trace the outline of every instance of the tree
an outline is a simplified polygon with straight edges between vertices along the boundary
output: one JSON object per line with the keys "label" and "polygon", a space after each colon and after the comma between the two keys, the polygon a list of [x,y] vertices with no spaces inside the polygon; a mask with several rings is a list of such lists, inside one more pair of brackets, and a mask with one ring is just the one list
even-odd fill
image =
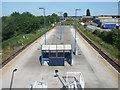
{"label": "tree", "polygon": [[68,15],[66,12],[62,15],[65,17],[69,16]]}
{"label": "tree", "polygon": [[108,31],[102,31],[100,35],[100,38],[105,41],[108,39],[106,38],[108,34]]}
{"label": "tree", "polygon": [[14,12],[10,15],[16,17],[20,15],[20,13],[15,11],[16,12]]}
{"label": "tree", "polygon": [[[35,33],[39,28],[43,28],[44,26],[44,16],[35,16],[28,12],[24,12],[21,14],[18,12],[14,12],[9,16],[3,16],[2,19],[2,30],[3,28],[2,33],[2,39],[3,41],[8,39],[19,35],[22,34]],[[58,18],[57,14],[53,13],[52,15],[46,16],[46,26],[50,26],[51,24],[59,22],[59,16]]]}
{"label": "tree", "polygon": [[96,30],[92,33],[94,34],[101,38],[101,39],[107,43],[111,44],[112,45],[113,45],[118,48],[119,51],[120,49],[120,30],[118,29],[114,29],[110,31],[104,31],[100,32],[99,30]]}
{"label": "tree", "polygon": [[94,30],[93,34],[98,35],[96,36],[100,36],[101,32],[98,30]]}
{"label": "tree", "polygon": [[50,16],[51,20],[50,18],[52,24],[53,23],[60,21],[59,20],[59,16],[58,18],[57,14],[54,13]]}
{"label": "tree", "polygon": [[22,15],[32,17],[35,16],[30,13],[28,12],[23,12]]}
{"label": "tree", "polygon": [[90,11],[88,8],[86,11],[86,16],[91,16]]}

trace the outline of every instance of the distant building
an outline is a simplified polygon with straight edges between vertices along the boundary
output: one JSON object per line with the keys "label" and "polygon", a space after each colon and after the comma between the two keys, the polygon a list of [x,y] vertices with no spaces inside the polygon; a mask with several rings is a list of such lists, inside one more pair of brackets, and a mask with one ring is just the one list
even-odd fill
{"label": "distant building", "polygon": [[83,15],[82,20],[84,23],[88,23],[93,21],[93,17],[91,16],[84,16]]}
{"label": "distant building", "polygon": [[73,17],[64,17],[65,20],[75,20],[77,18]]}
{"label": "distant building", "polygon": [[120,15],[102,15],[100,16],[96,16],[96,18],[120,18]]}
{"label": "distant building", "polygon": [[112,18],[112,16],[99,16],[96,18]]}
{"label": "distant building", "polygon": [[98,24],[99,27],[103,27],[104,25],[108,24],[111,25],[109,24],[113,24],[117,25],[115,26],[120,25],[120,19],[118,18],[107,18],[103,17],[105,18],[97,18],[93,20],[93,24],[94,23]]}

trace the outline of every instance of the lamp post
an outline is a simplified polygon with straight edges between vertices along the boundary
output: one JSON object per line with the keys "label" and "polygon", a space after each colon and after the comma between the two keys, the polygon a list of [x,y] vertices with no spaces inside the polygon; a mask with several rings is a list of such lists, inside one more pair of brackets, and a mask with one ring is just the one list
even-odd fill
{"label": "lamp post", "polygon": [[64,89],[65,86],[61,79],[57,73],[58,73],[58,70],[55,70],[56,75],[54,75],[54,77],[58,77],[58,78],[62,84]]}
{"label": "lamp post", "polygon": [[16,73],[17,69],[14,69],[12,73],[12,76],[10,86],[10,90],[11,90],[13,81],[14,73],[15,71]]}
{"label": "lamp post", "polygon": [[60,15],[60,40],[62,40],[62,30],[61,25],[62,27],[61,21],[62,13],[64,12],[58,12]]}
{"label": "lamp post", "polygon": [[76,27],[77,21],[77,11],[82,10],[80,9],[75,9],[75,36],[74,40],[75,38],[74,43],[74,54],[77,55],[76,44],[76,29],[77,25]]}
{"label": "lamp post", "polygon": [[46,19],[45,12],[45,8],[40,8],[38,9],[43,9],[44,17],[44,32],[45,42],[45,46],[46,44]]}

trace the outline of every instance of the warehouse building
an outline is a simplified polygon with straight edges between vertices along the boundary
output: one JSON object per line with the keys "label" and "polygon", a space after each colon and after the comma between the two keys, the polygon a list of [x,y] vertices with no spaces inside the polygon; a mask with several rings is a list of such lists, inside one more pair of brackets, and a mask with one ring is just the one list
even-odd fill
{"label": "warehouse building", "polygon": [[93,24],[94,23],[98,24],[99,27],[106,28],[115,28],[120,25],[120,19],[118,18],[97,18],[93,20]]}

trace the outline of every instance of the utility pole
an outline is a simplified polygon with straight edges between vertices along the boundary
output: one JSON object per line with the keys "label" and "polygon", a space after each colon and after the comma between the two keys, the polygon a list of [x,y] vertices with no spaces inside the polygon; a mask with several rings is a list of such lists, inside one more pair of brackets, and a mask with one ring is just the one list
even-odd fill
{"label": "utility pole", "polygon": [[62,13],[64,12],[58,12],[60,17],[60,40],[62,40],[62,27],[61,29],[62,23],[61,18],[62,20],[61,16],[62,18]]}
{"label": "utility pole", "polygon": [[38,9],[43,9],[44,17],[44,32],[45,42],[45,46],[46,44],[46,19],[45,12],[45,8],[40,8]]}
{"label": "utility pole", "polygon": [[77,55],[76,44],[76,35],[77,23],[77,11],[82,10],[80,9],[75,9],[75,36],[74,40],[75,38],[74,43],[74,54]]}

